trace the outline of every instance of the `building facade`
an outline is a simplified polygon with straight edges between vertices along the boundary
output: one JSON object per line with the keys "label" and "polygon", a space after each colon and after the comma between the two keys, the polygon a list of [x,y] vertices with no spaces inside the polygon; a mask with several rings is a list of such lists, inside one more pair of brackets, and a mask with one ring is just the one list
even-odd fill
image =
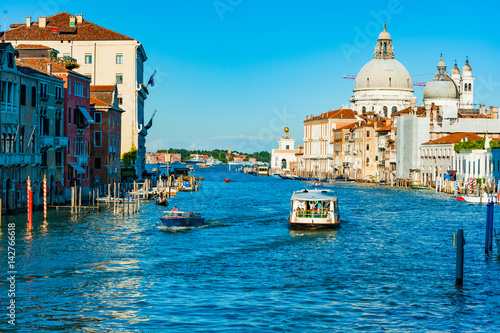
{"label": "building facade", "polygon": [[134,145],[137,149],[138,160],[136,166],[139,177],[144,170],[145,164],[146,141],[147,131],[144,127],[144,103],[148,94],[143,75],[144,66],[147,56],[142,44],[132,38],[105,28],[83,19],[83,15],[72,15],[66,12],[61,13],[47,17],[39,17],[38,21],[32,22],[31,17],[27,17],[26,23],[12,24],[10,30],[0,34],[0,38],[4,38],[15,46],[19,44],[42,44],[57,50],[63,59],[73,59],[81,66],[75,70],[79,73],[91,78],[91,85],[117,85],[120,102],[119,107],[125,111],[122,117],[121,147],[123,152],[130,151]]}
{"label": "building facade", "polygon": [[275,171],[286,172],[293,171],[297,168],[297,164],[296,155],[299,151],[298,149],[295,149],[295,140],[290,136],[288,127],[285,127],[283,136],[278,140],[278,149],[273,149],[271,156],[271,168]]}

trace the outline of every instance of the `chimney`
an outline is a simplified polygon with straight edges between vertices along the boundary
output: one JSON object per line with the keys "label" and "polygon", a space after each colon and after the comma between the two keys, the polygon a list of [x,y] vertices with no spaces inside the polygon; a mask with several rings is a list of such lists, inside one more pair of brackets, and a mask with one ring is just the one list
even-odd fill
{"label": "chimney", "polygon": [[39,17],[39,28],[46,28],[46,17]]}
{"label": "chimney", "polygon": [[82,24],[83,20],[83,15],[81,14],[77,14],[76,16],[77,24]]}
{"label": "chimney", "polygon": [[26,25],[29,29],[31,26],[31,17],[29,16],[27,16],[26,21]]}
{"label": "chimney", "polygon": [[416,114],[417,109],[416,106],[417,98],[413,96],[410,99],[410,104],[412,112],[412,114]]}
{"label": "chimney", "polygon": [[69,23],[70,27],[75,27],[76,22],[76,18],[74,16],[70,16],[69,19]]}
{"label": "chimney", "polygon": [[426,103],[425,106],[426,118],[430,118],[431,114],[431,105]]}
{"label": "chimney", "polygon": [[309,116],[307,114],[306,117],[306,121],[309,120]]}
{"label": "chimney", "polygon": [[51,77],[52,73],[52,65],[51,63],[47,63],[47,71],[48,75],[50,75]]}

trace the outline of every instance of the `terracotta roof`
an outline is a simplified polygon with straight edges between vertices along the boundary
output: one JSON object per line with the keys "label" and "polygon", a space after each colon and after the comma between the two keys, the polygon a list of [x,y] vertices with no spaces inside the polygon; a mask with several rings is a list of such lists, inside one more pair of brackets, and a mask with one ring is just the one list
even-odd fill
{"label": "terracotta roof", "polygon": [[358,126],[358,123],[356,122],[351,124],[335,129],[338,130],[348,130],[352,128],[354,128]]}
{"label": "terracotta roof", "polygon": [[24,24],[12,24],[10,30],[0,33],[0,37],[5,36],[5,40],[134,40],[134,39],[124,35],[105,28],[83,19],[81,24],[76,23],[74,28],[70,26],[70,17],[76,16],[63,11],[63,12],[50,16],[46,18],[46,28],[39,28],[39,21],[33,22],[29,28]]}
{"label": "terracotta roof", "polygon": [[93,106],[100,106],[109,107],[113,107],[113,106],[107,103],[92,96],[90,96],[90,105]]}
{"label": "terracotta roof", "polygon": [[390,131],[391,129],[391,124],[387,125],[376,130],[378,132],[386,131]]}
{"label": "terracotta roof", "polygon": [[312,118],[305,120],[308,121],[312,121],[331,118],[329,119],[355,119],[355,112],[351,109],[340,109],[338,110],[330,111],[322,114],[318,116],[310,117]]}
{"label": "terracotta roof", "polygon": [[478,135],[474,133],[455,133],[448,135],[441,138],[429,141],[430,142],[423,143],[424,145],[435,144],[455,144],[465,140],[468,141],[473,141],[482,139],[483,138]]}
{"label": "terracotta roof", "polygon": [[115,86],[113,85],[91,85],[90,87],[90,91],[100,91],[98,92],[107,91],[114,91]]}
{"label": "terracotta roof", "polygon": [[80,77],[90,79],[84,75],[68,69],[63,65],[55,61],[44,58],[20,58],[20,63],[35,69],[42,72],[46,74],[48,73],[47,68],[47,64],[52,64],[52,74],[63,73],[70,73]]}
{"label": "terracotta roof", "polygon": [[17,60],[16,59],[16,64],[17,68],[21,73],[33,76],[34,75],[41,75],[48,76],[45,72],[41,71],[38,70],[32,67],[22,63],[21,61]]}
{"label": "terracotta roof", "polygon": [[16,46],[16,49],[50,49],[52,48],[43,45],[29,44],[20,44]]}

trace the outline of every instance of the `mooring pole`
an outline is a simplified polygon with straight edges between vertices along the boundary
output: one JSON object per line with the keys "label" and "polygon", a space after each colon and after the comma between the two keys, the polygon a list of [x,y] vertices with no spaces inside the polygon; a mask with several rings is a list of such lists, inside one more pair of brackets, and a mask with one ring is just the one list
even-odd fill
{"label": "mooring pole", "polygon": [[463,276],[464,254],[464,249],[465,241],[464,236],[463,229],[459,229],[457,235],[457,239],[456,243],[457,243],[456,249],[457,247],[456,266],[456,273],[455,286],[462,286],[463,284]]}
{"label": "mooring pole", "polygon": [[486,224],[485,246],[485,253],[487,253],[492,250],[493,236],[493,215],[494,203],[490,201],[487,205]]}

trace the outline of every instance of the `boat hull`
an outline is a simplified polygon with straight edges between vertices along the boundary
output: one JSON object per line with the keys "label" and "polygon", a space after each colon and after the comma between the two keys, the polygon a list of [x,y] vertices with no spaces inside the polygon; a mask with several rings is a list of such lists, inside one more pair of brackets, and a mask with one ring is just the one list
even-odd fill
{"label": "boat hull", "polygon": [[492,196],[486,197],[488,196],[483,196],[481,201],[481,197],[475,196],[457,196],[455,200],[460,201],[472,203],[481,203],[481,202],[486,204],[487,203],[493,201],[494,203],[498,203],[498,197],[496,196]]}
{"label": "boat hull", "polygon": [[313,230],[328,229],[332,229],[340,227],[340,223],[339,222],[335,223],[303,223],[293,222],[293,223],[289,221],[289,226],[294,229]]}
{"label": "boat hull", "polygon": [[202,226],[206,224],[204,218],[198,217],[160,217],[161,222],[167,227],[169,228],[174,227],[191,227]]}

